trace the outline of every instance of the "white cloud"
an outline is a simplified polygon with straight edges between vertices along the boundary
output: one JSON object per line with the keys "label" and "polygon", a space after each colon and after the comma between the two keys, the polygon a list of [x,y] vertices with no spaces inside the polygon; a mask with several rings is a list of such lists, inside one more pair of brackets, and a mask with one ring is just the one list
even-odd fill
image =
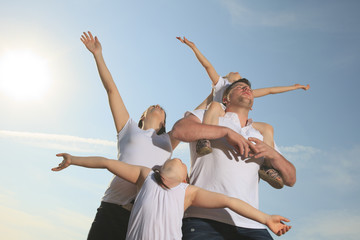
{"label": "white cloud", "polygon": [[29,132],[12,131],[0,130],[0,138],[4,138],[8,140],[11,140],[28,144],[33,146],[50,149],[62,149],[63,151],[78,152],[99,152],[102,150],[111,148],[112,152],[117,142],[98,139],[84,138],[75,136],[54,134],[50,134]]}
{"label": "white cloud", "polygon": [[269,26],[273,27],[292,25],[297,19],[296,15],[294,13],[284,12],[276,12],[253,10],[246,7],[243,4],[236,0],[224,0],[220,2],[226,7],[229,12],[231,16],[233,21],[237,24],[249,26]]}
{"label": "white cloud", "polygon": [[338,239],[355,240],[359,239],[360,232],[360,228],[358,227],[360,220],[360,215],[358,210],[330,210],[324,211],[316,212],[310,216],[306,216],[305,219],[297,219],[302,223],[299,229],[296,230],[298,237],[293,239],[321,240],[333,240]]}
{"label": "white cloud", "polygon": [[42,239],[83,239],[86,235],[92,220],[91,218],[76,212],[59,208],[54,210],[49,216],[44,215],[44,213],[40,212],[36,214],[23,211],[3,206],[0,206],[0,230],[2,239],[25,239],[29,240]]}

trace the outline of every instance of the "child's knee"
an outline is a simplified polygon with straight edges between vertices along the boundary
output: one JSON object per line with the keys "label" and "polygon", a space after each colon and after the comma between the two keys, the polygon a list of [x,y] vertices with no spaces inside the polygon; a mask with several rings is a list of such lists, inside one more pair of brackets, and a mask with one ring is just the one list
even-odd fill
{"label": "child's knee", "polygon": [[210,103],[208,107],[208,111],[209,110],[213,112],[220,112],[218,113],[224,112],[224,110],[222,104],[218,102],[213,101],[213,102]]}

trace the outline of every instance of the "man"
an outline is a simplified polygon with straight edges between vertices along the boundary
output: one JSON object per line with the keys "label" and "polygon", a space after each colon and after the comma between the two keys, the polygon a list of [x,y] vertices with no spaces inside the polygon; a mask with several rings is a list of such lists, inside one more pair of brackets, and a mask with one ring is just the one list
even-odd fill
{"label": "man", "polygon": [[[258,171],[265,158],[269,160],[274,168],[280,172],[286,186],[293,186],[296,181],[296,172],[295,167],[273,148],[265,144],[262,140],[262,135],[252,127],[248,114],[252,107],[254,98],[252,92],[250,82],[246,79],[240,79],[229,86],[224,93],[223,102],[226,106],[225,116],[219,118],[219,126],[201,124],[204,110],[196,110],[189,113],[175,124],[172,131],[172,136],[181,141],[190,142],[191,160],[191,168],[190,183],[208,190],[225,194],[245,201],[258,209]],[[185,214],[183,224],[183,239],[187,240],[200,239],[273,239],[264,226],[253,221],[237,215],[229,209],[205,209],[190,207]],[[210,139],[213,151],[209,155],[199,156],[195,153],[196,143],[198,139]]]}

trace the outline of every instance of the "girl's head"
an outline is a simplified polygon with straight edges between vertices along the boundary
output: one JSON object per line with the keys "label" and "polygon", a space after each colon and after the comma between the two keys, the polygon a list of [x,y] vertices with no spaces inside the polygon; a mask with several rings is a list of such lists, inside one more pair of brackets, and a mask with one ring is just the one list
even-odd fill
{"label": "girl's head", "polygon": [[146,110],[145,110],[140,119],[138,123],[138,127],[142,129],[144,128],[145,124],[146,121],[155,123],[155,130],[156,130],[158,135],[159,135],[166,132],[166,127],[165,129],[166,121],[166,114],[163,108],[158,105],[152,105]]}
{"label": "girl's head", "polygon": [[172,158],[174,159],[169,159],[164,163],[160,169],[161,170],[154,170],[155,172],[155,178],[158,184],[164,188],[170,189],[169,188],[164,182],[164,177],[168,178],[166,179],[171,179],[179,182],[183,182],[187,183],[189,181],[187,171],[187,166],[178,158]]}
{"label": "girl's head", "polygon": [[222,77],[225,78],[231,83],[232,83],[242,78],[240,74],[237,72],[232,72],[228,73],[226,76]]}

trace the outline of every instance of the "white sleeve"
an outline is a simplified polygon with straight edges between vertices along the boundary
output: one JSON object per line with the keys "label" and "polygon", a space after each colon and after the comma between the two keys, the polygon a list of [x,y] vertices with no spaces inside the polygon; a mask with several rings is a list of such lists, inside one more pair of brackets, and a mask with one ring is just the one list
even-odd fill
{"label": "white sleeve", "polygon": [[231,84],[227,79],[223,78],[220,76],[218,81],[217,84],[212,88],[214,89],[213,94],[213,101],[215,101],[221,103],[222,103],[222,100],[223,94],[227,87],[228,86]]}
{"label": "white sleeve", "polygon": [[203,120],[203,118],[205,111],[204,109],[197,109],[199,110],[187,111],[184,115],[185,117],[191,114],[195,116],[202,122]]}

